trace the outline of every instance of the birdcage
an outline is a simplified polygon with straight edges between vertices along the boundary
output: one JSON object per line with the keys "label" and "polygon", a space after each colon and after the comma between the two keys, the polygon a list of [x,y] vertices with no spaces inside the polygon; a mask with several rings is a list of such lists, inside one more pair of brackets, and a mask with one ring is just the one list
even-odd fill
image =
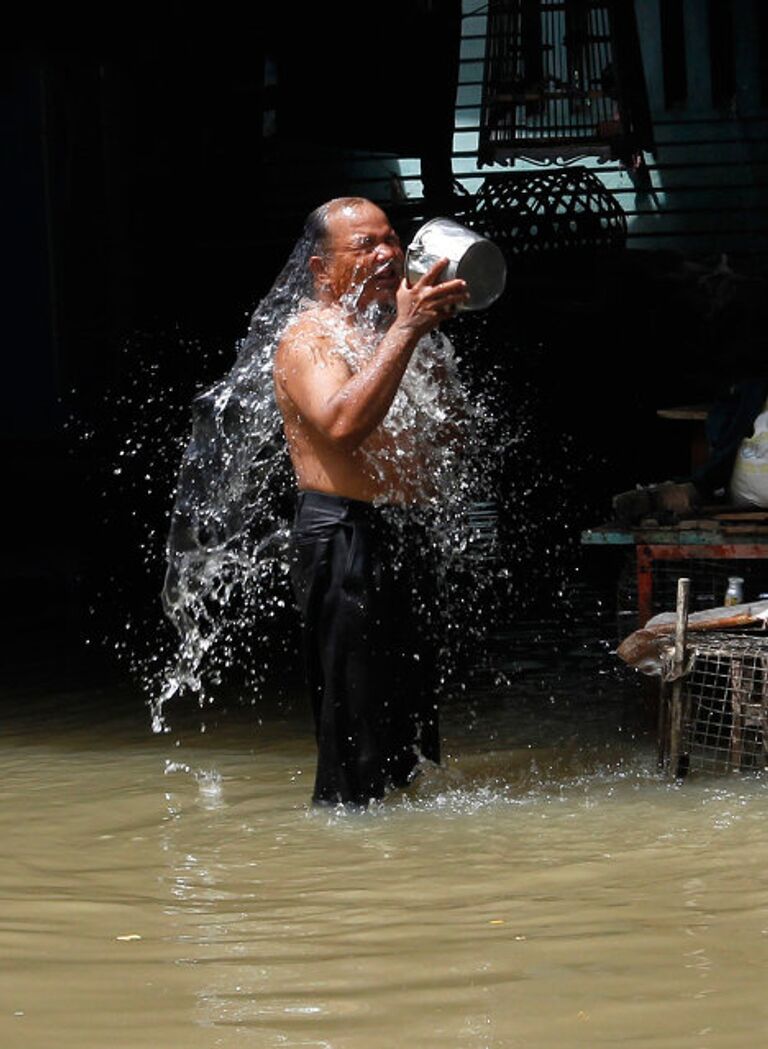
{"label": "birdcage", "polygon": [[660,762],[678,777],[690,772],[762,772],[768,763],[768,635],[763,630],[740,632],[726,631],[688,635],[680,671],[663,674],[660,734]]}
{"label": "birdcage", "polygon": [[547,160],[595,155],[602,158],[635,154],[654,145],[635,11],[632,4],[607,3],[603,0],[489,0],[478,150],[478,166],[515,163],[517,158]]}

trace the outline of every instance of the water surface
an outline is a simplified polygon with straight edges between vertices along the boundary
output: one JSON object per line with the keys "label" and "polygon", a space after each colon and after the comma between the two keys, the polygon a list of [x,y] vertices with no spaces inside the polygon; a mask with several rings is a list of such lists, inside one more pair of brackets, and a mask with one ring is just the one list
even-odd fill
{"label": "water surface", "polygon": [[445,766],[427,769],[412,788],[361,815],[309,808],[314,761],[310,724],[299,698],[266,707],[177,708],[170,733],[153,735],[143,698],[125,687],[69,691],[18,687],[6,694],[0,743],[1,793],[0,1045],[5,1049],[155,1049],[319,1047],[326,1049],[386,1049],[401,1044],[427,1049],[509,1049],[513,1047],[634,1046],[658,1049],[735,1049],[764,1044],[768,1031],[764,968],[768,955],[768,788],[761,778],[699,778],[671,786],[657,774],[653,736],[639,732],[630,715],[639,693],[600,673],[593,661],[582,672],[554,680],[534,665],[501,685],[451,700],[444,714]]}

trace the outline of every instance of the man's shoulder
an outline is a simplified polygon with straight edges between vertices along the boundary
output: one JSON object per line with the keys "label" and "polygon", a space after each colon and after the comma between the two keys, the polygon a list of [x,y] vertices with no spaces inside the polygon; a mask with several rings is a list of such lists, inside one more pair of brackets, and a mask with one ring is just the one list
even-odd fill
{"label": "man's shoulder", "polygon": [[344,360],[345,333],[342,329],[338,312],[328,307],[320,305],[310,307],[298,314],[286,327],[280,339],[276,354],[276,365],[284,365],[289,361],[298,366],[336,363],[343,364]]}
{"label": "man's shoulder", "polygon": [[297,313],[286,327],[281,338],[281,342],[290,342],[311,337],[330,339],[335,328],[338,328],[339,322],[338,313],[331,307],[318,304],[309,306]]}

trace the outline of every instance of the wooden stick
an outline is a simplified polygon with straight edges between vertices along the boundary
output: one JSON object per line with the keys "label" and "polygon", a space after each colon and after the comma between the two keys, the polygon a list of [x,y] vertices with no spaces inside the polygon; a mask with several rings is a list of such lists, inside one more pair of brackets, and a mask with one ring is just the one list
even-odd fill
{"label": "wooden stick", "polygon": [[679,778],[681,773],[683,721],[682,687],[685,656],[690,585],[690,578],[678,578],[674,654],[673,659],[675,674],[670,698],[668,774],[672,778]]}

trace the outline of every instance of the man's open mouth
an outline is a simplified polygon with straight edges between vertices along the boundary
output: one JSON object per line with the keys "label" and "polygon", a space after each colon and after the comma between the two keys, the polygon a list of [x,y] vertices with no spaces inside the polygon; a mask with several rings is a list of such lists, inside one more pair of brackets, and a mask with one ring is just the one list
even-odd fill
{"label": "man's open mouth", "polygon": [[389,263],[378,266],[373,275],[375,282],[379,284],[399,283],[401,276],[399,268]]}

